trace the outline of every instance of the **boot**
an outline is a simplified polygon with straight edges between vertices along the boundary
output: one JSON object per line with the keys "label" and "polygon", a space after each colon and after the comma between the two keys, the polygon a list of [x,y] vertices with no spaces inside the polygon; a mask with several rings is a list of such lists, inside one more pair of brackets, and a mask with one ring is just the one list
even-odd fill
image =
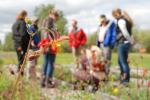
{"label": "boot", "polygon": [[54,88],[55,85],[54,84],[51,78],[46,78],[46,87],[49,88]]}

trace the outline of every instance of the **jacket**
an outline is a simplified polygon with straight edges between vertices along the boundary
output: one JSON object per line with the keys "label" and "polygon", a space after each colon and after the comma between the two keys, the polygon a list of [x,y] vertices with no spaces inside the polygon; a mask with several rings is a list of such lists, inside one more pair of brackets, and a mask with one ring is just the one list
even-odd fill
{"label": "jacket", "polygon": [[69,45],[70,47],[79,48],[77,47],[82,46],[86,44],[87,39],[86,35],[83,30],[84,29],[80,29],[75,33],[72,32],[72,30],[69,34]]}
{"label": "jacket", "polygon": [[[115,44],[116,40],[116,24],[113,22],[111,22],[111,24],[107,30],[105,34],[103,43],[104,47],[110,46],[108,47],[113,48]],[[98,40],[98,38],[96,43],[98,47],[100,44],[100,42]],[[101,27],[101,26],[100,25],[100,27]]]}
{"label": "jacket", "polygon": [[17,21],[13,24],[12,28],[13,38],[15,46],[15,48],[21,47],[26,50],[28,45],[30,35],[29,37],[29,35],[27,31],[26,23],[25,23],[24,19],[20,19],[16,20]]}

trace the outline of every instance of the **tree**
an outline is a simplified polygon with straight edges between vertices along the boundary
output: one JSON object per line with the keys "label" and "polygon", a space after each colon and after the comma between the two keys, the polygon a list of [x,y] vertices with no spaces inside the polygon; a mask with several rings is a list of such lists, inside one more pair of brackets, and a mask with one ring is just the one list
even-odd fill
{"label": "tree", "polygon": [[13,51],[14,50],[14,46],[12,38],[12,33],[8,33],[5,38],[4,45],[3,46],[3,50],[6,51]]}
{"label": "tree", "polygon": [[[43,20],[47,17],[50,10],[55,9],[56,9],[54,5],[51,4],[45,5],[42,4],[42,5],[36,7],[35,12],[34,10],[35,16],[37,16],[38,17],[40,21],[40,25],[38,26],[41,26],[43,22]],[[60,11],[60,16],[57,22],[56,21],[56,25],[61,35],[62,34],[66,34],[67,33],[66,28],[66,22],[67,22],[64,16],[62,11]]]}

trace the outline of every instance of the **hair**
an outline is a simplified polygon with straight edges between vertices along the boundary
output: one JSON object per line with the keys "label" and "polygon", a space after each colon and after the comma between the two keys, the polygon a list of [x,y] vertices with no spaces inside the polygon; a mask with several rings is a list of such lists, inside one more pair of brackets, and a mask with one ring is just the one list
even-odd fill
{"label": "hair", "polygon": [[54,16],[59,17],[59,13],[58,10],[53,9],[49,11],[49,14],[53,14]]}
{"label": "hair", "polygon": [[106,18],[106,15],[102,14],[101,16],[100,14],[100,18]]}
{"label": "hair", "polygon": [[40,20],[36,17],[32,17],[31,21],[32,19],[32,23],[36,23]]}
{"label": "hair", "polygon": [[135,25],[134,24],[132,19],[126,11],[123,11],[123,14],[124,18],[130,22],[131,26]]}
{"label": "hair", "polygon": [[74,19],[71,21],[77,24],[79,22],[75,19]]}
{"label": "hair", "polygon": [[118,9],[114,9],[112,12],[112,15],[115,15],[117,13],[125,18],[131,25],[132,27],[133,25],[133,20],[132,19],[126,11],[122,11],[120,8],[116,8]]}
{"label": "hair", "polygon": [[24,19],[27,14],[27,11],[26,10],[22,10],[22,11],[18,13],[17,18],[18,19]]}

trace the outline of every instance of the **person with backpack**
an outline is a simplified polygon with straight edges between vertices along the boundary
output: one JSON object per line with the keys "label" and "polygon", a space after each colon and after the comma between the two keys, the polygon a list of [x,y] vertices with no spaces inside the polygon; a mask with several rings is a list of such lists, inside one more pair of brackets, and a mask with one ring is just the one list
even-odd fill
{"label": "person with backpack", "polygon": [[[28,46],[30,38],[30,36],[27,31],[26,22],[25,24],[25,19],[27,16],[27,11],[23,10],[17,15],[16,22],[13,24],[12,29],[13,36],[14,46],[17,54],[18,60],[18,72],[20,71],[22,63],[23,63],[24,58],[27,51]],[[23,71],[21,73],[23,76]]]}
{"label": "person with backpack", "polygon": [[32,29],[34,32],[33,31],[34,35],[33,34],[32,39],[29,52],[28,56],[29,54],[28,61],[28,65],[27,63],[28,67],[28,71],[27,75],[29,76],[26,76],[30,79],[31,79],[35,80],[36,78],[36,68],[38,57],[33,57],[32,52],[39,50],[38,44],[40,41],[40,39],[39,34],[40,34],[38,29],[38,25],[39,19],[35,17],[34,16],[31,20],[32,24],[31,22],[31,25],[29,29],[31,29],[32,27]]}
{"label": "person with backpack", "polygon": [[116,40],[116,25],[113,21],[106,19],[108,18],[104,15],[100,15],[100,24],[98,28],[98,35],[97,42],[97,46],[101,48],[103,52],[104,60],[106,64],[105,65],[105,71],[106,75],[108,75],[110,70],[111,59],[112,49],[114,48]]}
{"label": "person with backpack", "polygon": [[117,8],[118,9],[114,9],[112,12],[113,17],[117,20],[117,30],[116,28],[117,33],[118,49],[118,63],[120,67],[121,73],[121,83],[124,84],[128,83],[130,80],[130,68],[128,62],[128,57],[129,51],[131,48],[131,46],[133,43],[134,42],[132,36],[132,30],[133,24],[132,20],[127,13],[122,11],[121,9]]}

